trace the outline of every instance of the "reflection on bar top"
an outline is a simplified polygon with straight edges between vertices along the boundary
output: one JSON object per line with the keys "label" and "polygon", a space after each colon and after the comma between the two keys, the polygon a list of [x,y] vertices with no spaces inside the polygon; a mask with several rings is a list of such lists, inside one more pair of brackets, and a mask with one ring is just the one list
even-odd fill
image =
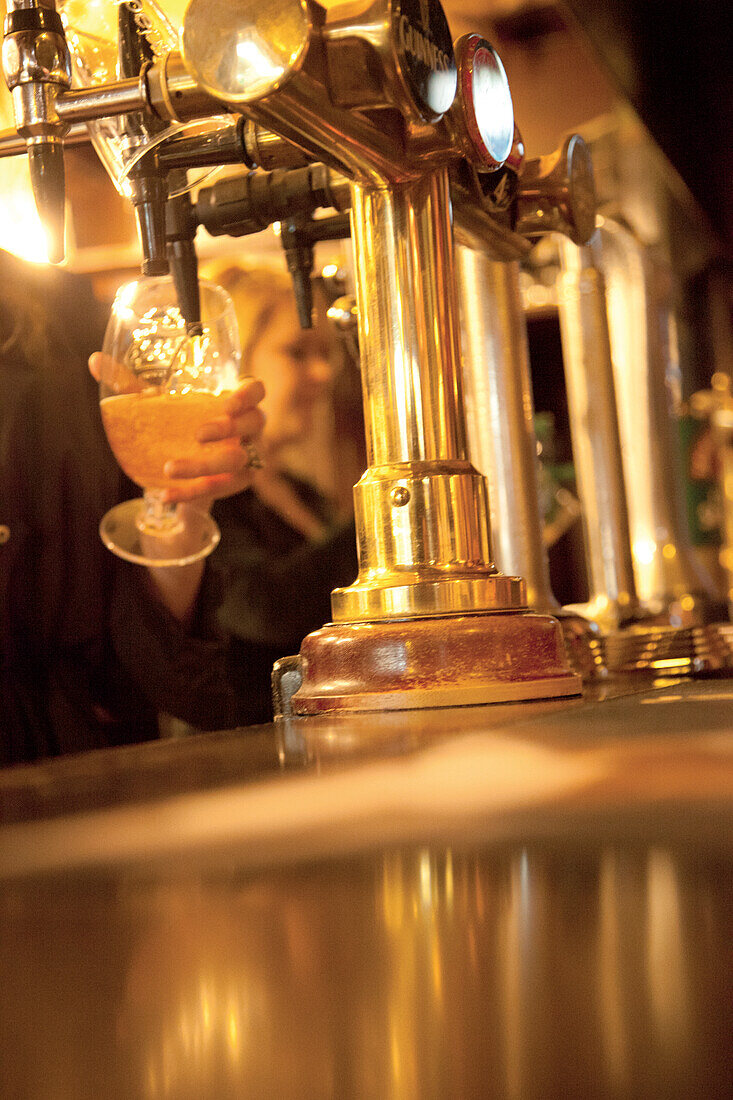
{"label": "reflection on bar top", "polygon": [[117,866],[170,865],[235,857],[244,866],[329,856],[403,843],[498,843],[513,839],[626,837],[649,842],[654,838],[729,845],[733,834],[733,742],[730,737],[733,689],[721,681],[684,683],[604,701],[465,708],[301,720],[81,757],[11,770],[0,776],[0,801],[5,824],[0,830],[0,875],[10,877]]}

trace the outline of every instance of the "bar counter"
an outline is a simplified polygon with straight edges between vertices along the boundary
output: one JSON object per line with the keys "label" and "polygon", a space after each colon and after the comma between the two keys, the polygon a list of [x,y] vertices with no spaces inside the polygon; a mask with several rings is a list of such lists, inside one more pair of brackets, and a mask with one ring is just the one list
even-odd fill
{"label": "bar counter", "polygon": [[38,1100],[144,1098],[458,1098],[728,1097],[732,1094],[733,980],[733,685],[716,679],[662,682],[613,680],[578,700],[288,720],[266,726],[88,754],[0,772],[0,1096]]}

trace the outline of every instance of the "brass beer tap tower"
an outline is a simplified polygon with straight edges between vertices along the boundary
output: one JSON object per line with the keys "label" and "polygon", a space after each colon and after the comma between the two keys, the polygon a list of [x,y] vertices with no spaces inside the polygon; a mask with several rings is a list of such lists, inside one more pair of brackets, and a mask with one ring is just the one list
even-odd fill
{"label": "brass beer tap tower", "polygon": [[[138,78],[57,94],[52,105],[63,125],[142,109],[163,119],[241,114],[259,131],[342,174],[348,181],[355,262],[368,469],[354,490],[360,573],[353,586],[332,593],[333,622],[304,639],[300,655],[303,679],[291,702],[295,713],[425,707],[577,695],[582,681],[569,667],[558,619],[529,609],[524,579],[499,572],[492,559],[486,480],[469,461],[463,395],[452,220],[452,194],[467,238],[483,238],[498,259],[516,259],[527,243],[516,231],[520,200],[498,215],[492,205],[509,185],[503,171],[516,143],[513,114],[503,71],[489,44],[474,34],[459,42],[460,82],[448,25],[438,0],[384,0],[325,8],[302,0],[190,0],[181,21],[181,54],[148,61]],[[527,186],[524,207],[558,212],[557,198]],[[488,170],[494,189],[478,178]]]}
{"label": "brass beer tap tower", "polygon": [[[357,20],[352,6],[346,23],[330,8],[318,37],[310,20],[301,25],[305,43],[289,55],[316,57],[318,45],[326,48],[326,83],[305,64],[273,93],[254,100],[249,76],[225,50],[235,34],[223,27],[217,47],[202,19],[206,5],[194,0],[184,18],[182,42],[185,61],[198,83],[222,101],[246,110],[256,121],[297,142],[350,177],[352,238],[354,245],[367,444],[369,468],[354,490],[360,570],[356,583],[332,594],[333,622],[305,639],[301,648],[303,683],[292,699],[295,713],[448,705],[571,694],[578,690],[578,679],[569,673],[556,620],[528,612],[523,581],[500,574],[491,561],[485,481],[468,462],[462,398],[448,167],[460,154],[448,124],[437,125],[454,102],[456,78],[453,51],[442,11],[434,4],[408,15],[407,5],[391,4],[387,23],[383,5],[368,6]],[[256,37],[256,14],[241,3],[228,11],[244,38]],[[353,108],[384,112],[384,125],[376,126]],[[342,85],[355,58],[361,58],[360,80]],[[350,107],[345,117],[333,104]],[[512,126],[504,156],[511,150]]]}

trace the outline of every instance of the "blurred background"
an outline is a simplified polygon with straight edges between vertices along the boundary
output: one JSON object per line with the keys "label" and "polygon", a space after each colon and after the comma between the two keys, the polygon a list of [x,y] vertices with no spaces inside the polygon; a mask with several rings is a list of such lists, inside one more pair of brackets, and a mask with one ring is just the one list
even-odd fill
{"label": "blurred background", "polygon": [[[715,487],[707,471],[693,478],[691,456],[698,436],[696,413],[716,371],[731,376],[731,254],[733,226],[731,174],[732,68],[724,5],[707,0],[670,5],[654,0],[566,0],[447,0],[445,6],[454,39],[469,30],[481,33],[493,43],[505,65],[528,158],[553,151],[568,131],[579,131],[591,145],[601,212],[611,213],[661,256],[671,278],[678,350],[678,369],[672,393],[686,457],[688,510],[693,543],[709,568],[717,568],[720,520]],[[99,345],[109,305],[118,285],[137,271],[140,256],[131,205],[118,194],[91,145],[67,149],[67,257],[63,273],[44,264],[45,248],[32,203],[24,157],[0,160],[0,247],[38,265],[37,278],[46,285],[59,311],[72,310],[82,354]],[[539,442],[543,464],[543,494],[554,591],[562,604],[586,598],[581,529],[576,505],[555,288],[559,269],[552,239],[546,239],[534,249],[522,272]],[[276,229],[244,238],[208,238],[201,230],[196,242],[202,265],[228,255],[244,262],[283,264]],[[315,264],[336,273],[348,289],[351,263],[348,242],[318,245]],[[317,476],[325,490],[335,489],[333,464],[323,460]],[[12,126],[9,94],[0,88],[0,126]],[[334,409],[324,408],[319,415],[333,427]],[[354,375],[346,387],[346,399],[354,404]]]}

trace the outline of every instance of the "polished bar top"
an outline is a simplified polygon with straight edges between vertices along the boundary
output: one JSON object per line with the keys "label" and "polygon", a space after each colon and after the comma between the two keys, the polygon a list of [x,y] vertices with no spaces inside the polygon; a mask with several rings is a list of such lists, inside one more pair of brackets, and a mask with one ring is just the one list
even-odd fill
{"label": "polished bar top", "polygon": [[[585,698],[532,703],[314,717],[90,753],[0,771],[0,876],[52,871],[57,857],[61,868],[172,855],[256,841],[267,857],[342,850],[350,844],[377,844],[471,830],[478,821],[489,839],[515,819],[520,830],[562,832],[570,820],[609,815],[614,830],[635,829],[639,814],[647,831],[659,820],[663,832],[694,816],[697,830],[733,816],[733,687],[727,679],[659,681],[629,677],[586,689]],[[125,825],[139,821],[133,835]]]}
{"label": "polished bar top", "polygon": [[0,773],[0,1095],[29,1100],[306,1098],[336,1100],[485,1100],[723,1098],[732,1095],[733,966],[733,687],[725,680],[611,683],[582,700],[300,720],[59,760]]}

